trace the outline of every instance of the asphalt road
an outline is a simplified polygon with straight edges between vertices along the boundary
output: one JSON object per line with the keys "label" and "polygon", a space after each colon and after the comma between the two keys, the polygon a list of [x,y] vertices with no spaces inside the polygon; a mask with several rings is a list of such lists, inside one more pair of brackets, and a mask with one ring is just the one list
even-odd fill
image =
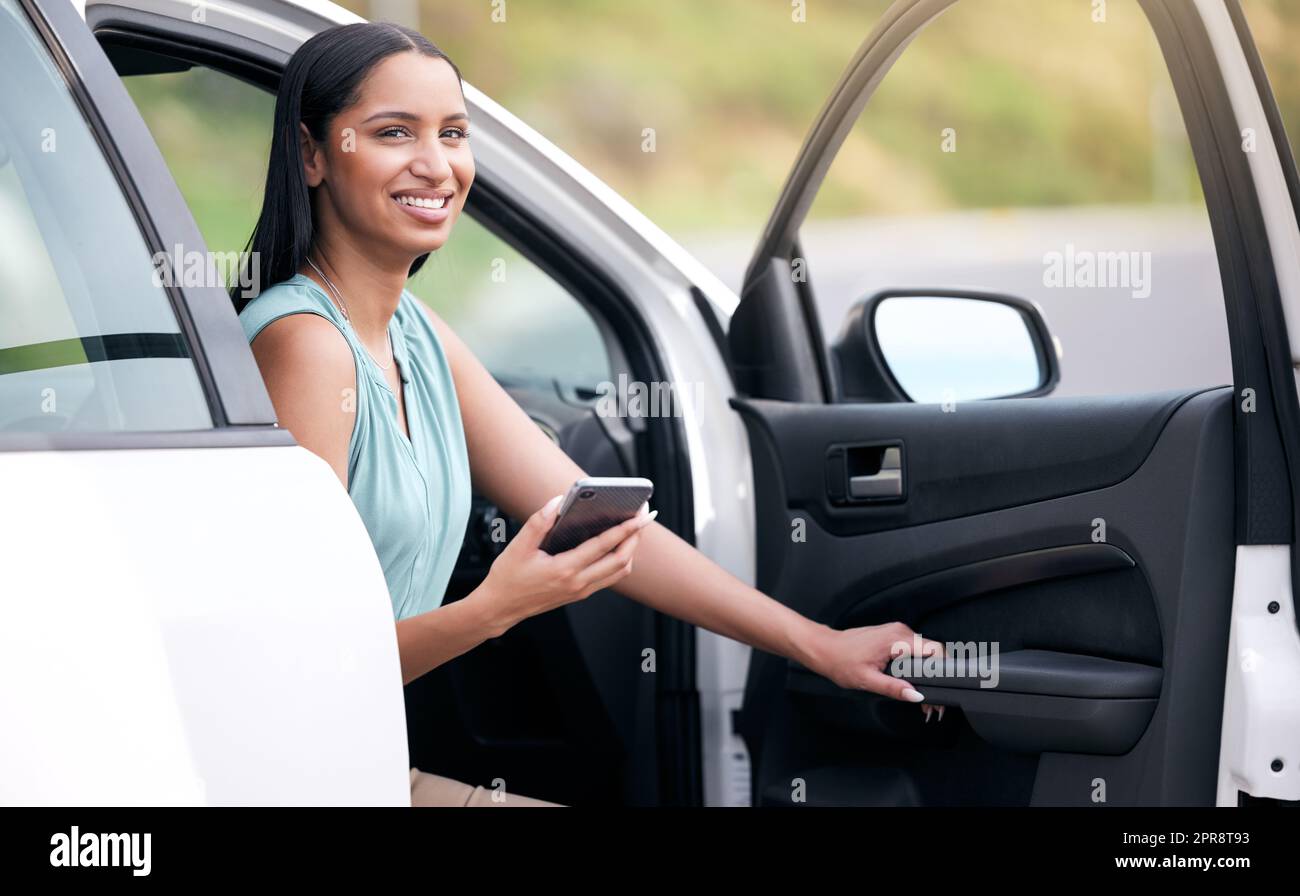
{"label": "asphalt road", "polygon": [[[1102,395],[1214,386],[1231,382],[1231,364],[1220,282],[1206,219],[1185,209],[1097,209],[1062,211],[1018,211],[848,220],[805,227],[803,238],[810,277],[826,338],[834,340],[852,303],[888,287],[974,287],[1036,300],[1061,348],[1061,381],[1054,395]],[[579,382],[592,381],[593,371],[607,369],[601,339],[585,311],[542,273],[525,266],[513,268],[508,290],[486,285],[481,299],[462,303],[463,313],[451,321],[490,368],[502,372],[533,372]],[[1046,253],[1065,253],[1070,245],[1076,252],[1136,252],[1150,262],[1126,287],[1055,287],[1044,284]],[[680,241],[737,292],[757,234],[699,234]],[[468,277],[456,288],[470,288],[483,281]]]}
{"label": "asphalt road", "polygon": [[[1222,293],[1208,222],[1202,210],[1096,208],[1065,211],[976,212],[945,215],[848,220],[805,226],[802,237],[823,331],[828,340],[834,339],[851,304],[886,287],[976,287],[1015,295],[1038,302],[1061,347],[1061,381],[1055,395],[1102,395],[1230,384],[1231,364]],[[1135,252],[1149,261],[1148,296],[1133,277],[1127,287],[1052,287],[1044,284],[1046,253],[1066,253],[1069,245],[1076,252]],[[754,245],[754,236],[703,234],[681,240],[685,246],[737,291]]]}

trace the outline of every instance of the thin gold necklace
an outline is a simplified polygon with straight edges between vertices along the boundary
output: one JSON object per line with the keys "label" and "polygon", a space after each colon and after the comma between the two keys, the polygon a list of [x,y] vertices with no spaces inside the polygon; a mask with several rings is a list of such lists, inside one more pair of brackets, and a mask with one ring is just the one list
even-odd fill
{"label": "thin gold necklace", "polygon": [[[313,269],[322,277],[338,299],[343,315],[351,327],[350,315],[341,293],[328,277],[309,256],[307,260]],[[388,366],[380,364],[362,343],[363,348],[381,370],[389,371],[395,359],[390,328],[386,330],[390,352],[390,360]]]}

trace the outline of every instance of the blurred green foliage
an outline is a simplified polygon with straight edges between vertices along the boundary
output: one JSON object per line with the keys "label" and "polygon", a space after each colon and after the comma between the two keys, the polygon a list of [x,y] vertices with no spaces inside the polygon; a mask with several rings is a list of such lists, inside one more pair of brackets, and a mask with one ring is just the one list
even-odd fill
{"label": "blurred green foliage", "polygon": [[257,88],[206,69],[197,68],[187,72],[128,77],[123,81],[145,120],[212,251],[236,251],[244,249],[261,206],[269,153],[274,97]]}
{"label": "blurred green foliage", "polygon": [[[768,213],[808,128],[854,52],[888,6],[887,0],[812,0],[801,23],[787,0],[628,0],[624,2],[508,0],[505,22],[493,22],[494,5],[486,0],[421,1],[419,28],[455,59],[465,78],[561,147],[675,235],[714,230],[756,233]],[[818,214],[843,215],[928,209],[1182,200],[1196,192],[1194,173],[1184,159],[1174,158],[1172,179],[1152,171],[1171,122],[1154,85],[1168,80],[1135,0],[1109,0],[1107,24],[1092,23],[1090,0],[966,0],[934,22],[902,56],[852,135],[818,201]],[[261,202],[273,98],[229,79],[195,72],[126,79],[213,249],[243,248]],[[1292,51],[1300,34],[1300,2],[1244,0],[1291,133],[1300,132],[1300,61]],[[960,134],[961,165],[935,151],[948,126]],[[655,152],[642,151],[647,128],[654,131]],[[343,4],[370,16],[368,2]],[[1185,142],[1174,110],[1175,143]]]}

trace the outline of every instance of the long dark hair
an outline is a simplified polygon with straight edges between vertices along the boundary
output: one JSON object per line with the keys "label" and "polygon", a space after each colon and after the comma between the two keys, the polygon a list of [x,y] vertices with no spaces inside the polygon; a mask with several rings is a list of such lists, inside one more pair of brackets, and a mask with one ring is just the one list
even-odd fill
{"label": "long dark hair", "polygon": [[[361,82],[380,61],[394,54],[411,51],[446,60],[461,82],[460,70],[446,54],[418,32],[398,24],[382,22],[334,26],[311,37],[291,56],[282,78],[276,100],[273,131],[262,210],[246,248],[239,279],[229,291],[237,312],[261,291],[263,284],[272,285],[291,278],[305,261],[316,234],[312,189],[307,185],[302,162],[299,122],[304,124],[315,140],[324,142],[333,116],[358,101]],[[428,252],[414,261],[407,276],[414,275],[428,258]]]}

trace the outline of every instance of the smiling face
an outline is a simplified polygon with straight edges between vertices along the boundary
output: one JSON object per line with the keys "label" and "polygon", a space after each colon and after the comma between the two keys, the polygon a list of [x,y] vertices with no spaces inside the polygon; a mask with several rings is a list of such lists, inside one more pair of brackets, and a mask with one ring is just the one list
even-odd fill
{"label": "smiling face", "polygon": [[407,51],[388,57],[374,67],[360,86],[358,101],[333,117],[325,143],[312,142],[302,126],[304,166],[308,184],[316,188],[316,220],[327,243],[338,240],[342,234],[372,259],[407,265],[418,256],[443,246],[464,204],[476,170],[468,138],[468,116],[456,73],[445,60]]}

